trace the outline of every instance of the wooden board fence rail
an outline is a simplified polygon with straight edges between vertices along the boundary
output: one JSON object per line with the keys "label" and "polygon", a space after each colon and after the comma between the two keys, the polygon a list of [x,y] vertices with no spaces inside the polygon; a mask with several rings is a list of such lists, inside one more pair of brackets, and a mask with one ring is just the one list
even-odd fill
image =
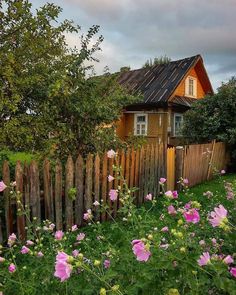
{"label": "wooden board fence rail", "polygon": [[[118,165],[122,167],[123,174],[129,187],[137,187],[140,189],[134,193],[136,205],[141,205],[144,201],[145,194],[150,193],[157,195],[159,191],[159,177],[166,177],[166,157],[167,148],[162,144],[146,145],[139,149],[124,149],[117,151],[117,155],[115,159],[111,159],[107,158],[107,153],[94,155],[90,154],[84,160],[80,154],[76,160],[69,156],[64,167],[59,159],[53,164],[47,159],[44,160],[41,171],[37,162],[33,160],[29,165],[18,161],[15,170],[15,178],[10,180],[10,174],[9,163],[5,161],[2,168],[3,182],[9,185],[11,181],[16,181],[17,185],[16,189],[21,192],[21,200],[24,206],[30,209],[30,219],[36,218],[40,222],[46,218],[55,224],[57,229],[62,229],[69,228],[74,224],[80,226],[84,224],[83,217],[84,212],[88,209],[92,209],[96,219],[103,221],[108,218],[107,214],[98,212],[98,208],[93,205],[94,201],[106,203],[109,205],[109,215],[116,217],[117,211],[120,205],[119,200],[111,202],[109,196],[110,189],[116,189],[123,184],[123,180],[117,179],[116,174],[113,170],[113,164]],[[20,238],[26,238],[26,232],[25,228],[29,222],[24,216],[17,215],[17,208],[15,200],[12,200],[9,187],[3,192],[2,197],[4,210],[0,217],[0,241],[6,238],[11,232],[16,232]],[[115,177],[115,181],[109,182],[108,175]],[[75,197],[71,192],[74,188]]]}

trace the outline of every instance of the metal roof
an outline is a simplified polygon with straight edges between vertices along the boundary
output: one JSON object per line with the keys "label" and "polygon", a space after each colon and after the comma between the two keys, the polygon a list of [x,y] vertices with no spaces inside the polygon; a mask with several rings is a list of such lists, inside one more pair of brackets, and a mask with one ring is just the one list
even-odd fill
{"label": "metal roof", "polygon": [[197,62],[201,58],[200,54],[192,57],[170,62],[165,64],[157,65],[147,68],[143,68],[135,70],[120,72],[118,76],[118,81],[121,85],[126,87],[130,90],[135,93],[139,93],[144,96],[144,104],[156,104],[160,103],[167,102],[170,97],[181,81],[187,73]]}

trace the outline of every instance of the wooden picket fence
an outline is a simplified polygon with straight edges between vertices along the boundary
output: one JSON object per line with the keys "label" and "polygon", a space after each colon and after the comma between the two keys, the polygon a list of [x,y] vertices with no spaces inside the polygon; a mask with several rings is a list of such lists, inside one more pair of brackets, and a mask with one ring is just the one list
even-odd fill
{"label": "wooden picket fence", "polygon": [[227,164],[229,160],[229,156],[226,149],[226,145],[224,143],[215,141],[205,144],[198,144],[188,145],[181,147],[168,148],[167,153],[167,188],[171,190],[175,189],[178,181],[180,177],[187,178],[189,181],[189,186],[191,187],[195,185],[203,182],[212,178],[215,172],[226,168]]}
{"label": "wooden picket fence", "polygon": [[[140,189],[135,193],[135,201],[138,206],[144,202],[144,196],[149,192],[157,195],[159,191],[159,186],[158,181],[160,177],[166,177],[166,153],[167,149],[164,144],[157,144],[155,145],[148,145],[137,150],[131,149],[122,150],[118,151],[115,159],[108,158],[106,153],[102,156],[98,154],[94,155],[90,154],[84,160],[80,154],[75,161],[69,156],[64,168],[60,160],[57,160],[55,166],[46,159],[43,164],[43,168],[40,170],[37,162],[33,161],[29,164],[17,162],[15,169],[15,179],[10,179],[9,163],[6,160],[3,165],[3,181],[8,185],[15,180],[17,185],[16,190],[22,192],[22,203],[30,209],[30,219],[37,218],[38,222],[47,219],[55,223],[57,229],[70,228],[74,223],[81,227],[83,224],[83,214],[88,209],[93,209],[96,219],[103,221],[108,217],[106,213],[99,214],[93,204],[95,200],[109,204],[109,213],[116,218],[117,211],[120,205],[119,199],[112,203],[109,198],[109,193],[110,189],[116,189],[122,185],[122,180],[118,180],[113,169],[113,164],[121,166],[126,181],[129,187],[136,187]],[[17,215],[17,204],[11,197],[8,187],[3,193],[4,205],[4,216],[0,217],[0,242],[12,232],[17,232],[19,237],[25,238],[26,234],[25,228],[29,221],[22,215]],[[76,196],[74,200],[69,197],[71,188],[76,188]],[[108,175],[113,175],[116,179],[112,182],[108,182]]]}

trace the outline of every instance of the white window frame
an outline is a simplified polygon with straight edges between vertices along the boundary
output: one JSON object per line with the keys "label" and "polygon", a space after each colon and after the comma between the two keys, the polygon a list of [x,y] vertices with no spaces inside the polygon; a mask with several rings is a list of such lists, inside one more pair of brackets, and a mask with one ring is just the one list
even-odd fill
{"label": "white window frame", "polygon": [[[185,81],[185,96],[196,98],[197,96],[197,79],[195,77],[189,76],[188,76]],[[189,81],[192,80],[193,82],[193,94],[190,94],[189,91]]]}
{"label": "white window frame", "polygon": [[183,114],[179,113],[174,113],[174,117],[173,128],[174,137],[180,137],[180,135],[178,134],[176,134],[176,130],[175,125],[176,118],[177,116],[182,118],[182,123],[183,121]]}
{"label": "white window frame", "polygon": [[[147,136],[148,126],[148,114],[146,113],[135,113],[134,116],[134,135],[139,136]],[[137,134],[137,118],[140,116],[145,116],[145,134]]]}

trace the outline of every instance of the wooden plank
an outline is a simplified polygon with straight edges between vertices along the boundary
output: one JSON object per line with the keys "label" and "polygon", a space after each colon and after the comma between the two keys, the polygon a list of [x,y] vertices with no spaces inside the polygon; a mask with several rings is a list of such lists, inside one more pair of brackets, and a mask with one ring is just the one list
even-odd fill
{"label": "wooden plank", "polygon": [[[124,181],[123,181],[125,174],[125,153],[124,149],[122,149],[120,155],[120,168],[121,166],[120,178],[121,178],[119,183],[121,190],[122,192],[124,188]],[[122,205],[119,199],[118,201],[118,209],[122,207]]]}
{"label": "wooden plank", "polygon": [[[109,158],[108,161],[108,171],[110,172],[108,172],[110,176],[114,177],[113,164],[114,166],[114,160],[113,158]],[[113,208],[112,200],[111,202],[109,195],[108,198],[108,203],[107,201],[109,208],[109,214],[113,215],[112,214],[113,209],[112,206]],[[113,189],[114,182],[112,181],[110,182],[108,182],[108,196],[110,191],[112,189]],[[109,215],[108,214],[107,218],[110,219]]]}
{"label": "wooden plank", "polygon": [[[96,154],[94,164],[94,201],[96,201],[100,203],[100,173],[101,175],[100,168],[100,158],[98,154]],[[95,206],[95,210],[94,208],[95,214],[95,220],[100,220],[99,211],[99,206]]]}
{"label": "wooden plank", "polygon": [[26,235],[25,228],[25,221],[24,208],[23,189],[23,169],[20,161],[17,161],[15,169],[15,178],[16,184],[17,198],[16,202],[17,206],[17,226],[18,238],[21,239],[25,239]]}
{"label": "wooden plank", "polygon": [[125,180],[127,185],[129,186],[130,176],[130,149],[128,148],[126,152],[126,156],[125,169]]}
{"label": "wooden plank", "polygon": [[150,191],[149,192],[150,184],[150,147],[151,146],[147,145],[146,150],[145,162],[144,166],[145,164],[144,171],[144,176],[143,197],[145,197]]}
{"label": "wooden plank", "polygon": [[138,149],[136,150],[135,159],[135,165],[134,180],[134,184],[135,188],[137,188],[138,189],[135,193],[134,196],[135,194],[135,204],[138,205],[139,187],[139,172],[140,156],[140,149]]}
{"label": "wooden plank", "polygon": [[[117,212],[119,201],[119,193],[118,196],[117,200],[113,202],[112,207],[113,213],[113,217],[116,217],[117,216]],[[119,183],[119,179],[120,175],[117,171],[114,173],[115,181],[114,179],[114,183],[113,185],[114,189],[118,190]],[[116,154],[115,161],[115,165],[117,168],[120,167],[120,162],[121,158],[120,155],[120,151],[117,151]]]}
{"label": "wooden plank", "polygon": [[83,159],[81,155],[80,154],[77,158],[75,166],[75,186],[77,190],[77,194],[75,202],[75,223],[80,226],[83,224],[84,203],[84,163]]}
{"label": "wooden plank", "polygon": [[151,145],[150,158],[150,184],[149,191],[154,197],[154,193],[155,179],[156,181],[155,176],[155,169],[154,164],[155,166],[155,160],[154,147],[155,146]]}
{"label": "wooden plank", "polygon": [[45,214],[45,218],[49,220],[54,222],[54,207],[52,195],[52,186],[50,170],[50,163],[48,159],[45,159],[43,165],[43,171],[44,189],[44,200]]}
{"label": "wooden plank", "polygon": [[143,146],[140,151],[140,156],[139,173],[139,192],[138,205],[141,205],[143,203],[144,197],[144,176],[145,160],[145,150]]}
{"label": "wooden plank", "polygon": [[66,179],[65,186],[65,224],[67,229],[71,228],[74,223],[73,201],[73,200],[70,195],[70,191],[74,186],[74,165],[73,160],[71,156],[69,156],[66,163],[65,175]]}
{"label": "wooden plank", "polygon": [[135,169],[135,152],[133,147],[131,150],[131,158],[130,173],[130,181],[129,185],[131,189],[134,185]]}
{"label": "wooden plank", "polygon": [[93,203],[93,198],[92,194],[93,186],[93,155],[91,154],[89,154],[86,160],[86,170],[85,187],[85,197],[84,202],[85,210],[92,209]]}
{"label": "wooden plank", "polygon": [[40,190],[39,175],[38,166],[36,162],[36,161],[33,160],[30,165],[30,202],[32,210],[32,217],[36,217],[38,222],[42,221],[41,220],[41,213],[40,194]]}
{"label": "wooden plank", "polygon": [[[6,188],[3,193],[4,201],[5,220],[7,237],[12,233],[13,233],[13,213],[11,205],[10,190],[9,188]],[[3,176],[3,181],[8,187],[10,184],[10,172],[9,165],[8,161],[4,161],[3,164],[2,174]]]}
{"label": "wooden plank", "polygon": [[[27,163],[25,161],[23,171],[23,187],[25,203],[25,210],[28,211],[28,214],[30,218],[31,216],[30,197],[30,181],[29,176],[30,178],[29,171],[29,167]],[[26,222],[27,228],[30,224],[30,221],[27,217]]]}
{"label": "wooden plank", "polygon": [[56,226],[57,230],[61,230],[63,228],[62,215],[62,165],[59,159],[58,158],[56,162],[55,173],[55,212]]}
{"label": "wooden plank", "polygon": [[[105,153],[103,157],[102,170],[102,200],[103,206],[106,206],[107,198],[107,161],[108,163],[107,158],[107,154]],[[101,220],[104,221],[106,220],[106,212],[102,212]]]}

